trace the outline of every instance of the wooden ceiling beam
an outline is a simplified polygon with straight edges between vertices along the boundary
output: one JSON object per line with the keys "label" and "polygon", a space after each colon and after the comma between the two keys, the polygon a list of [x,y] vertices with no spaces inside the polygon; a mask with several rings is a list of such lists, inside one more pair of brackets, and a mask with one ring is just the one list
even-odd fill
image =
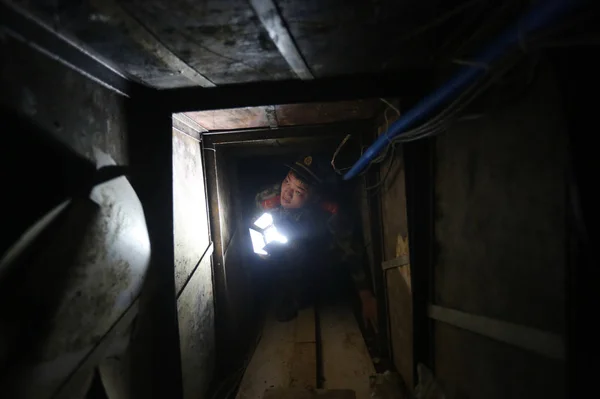
{"label": "wooden ceiling beam", "polygon": [[144,49],[162,62],[173,71],[184,76],[191,81],[202,87],[212,87],[216,86],[213,82],[203,75],[180,58],[168,48],[148,29],[131,15],[114,0],[91,0],[92,6],[116,23],[123,25],[128,33],[129,37]]}
{"label": "wooden ceiling beam", "polygon": [[309,67],[305,61],[284,21],[282,16],[273,0],[250,0],[250,4],[273,42],[294,73],[301,79],[306,80],[315,79]]}
{"label": "wooden ceiling beam", "polygon": [[383,97],[387,98],[391,97],[410,98],[421,96],[427,91],[432,75],[432,71],[423,68],[399,70],[393,74],[363,75],[355,75],[309,80],[286,80],[223,85],[213,88],[190,87],[155,91],[158,101],[173,112],[184,112],[284,104],[340,101]]}

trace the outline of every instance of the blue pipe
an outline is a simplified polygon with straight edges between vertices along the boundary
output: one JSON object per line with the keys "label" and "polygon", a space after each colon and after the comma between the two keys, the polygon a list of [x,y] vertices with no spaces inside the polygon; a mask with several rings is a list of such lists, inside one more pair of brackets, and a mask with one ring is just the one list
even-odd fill
{"label": "blue pipe", "polygon": [[579,2],[574,0],[546,0],[531,10],[516,23],[501,34],[491,44],[472,60],[474,66],[464,66],[447,83],[425,98],[390,126],[388,130],[383,134],[365,151],[361,157],[344,176],[343,180],[348,180],[356,176],[372,162],[390,142],[394,137],[399,135],[416,122],[421,120],[436,108],[451,98],[459,91],[472,83],[486,72],[480,65],[489,65],[503,54],[510,47],[517,44],[527,34],[540,28],[558,18],[572,6]]}

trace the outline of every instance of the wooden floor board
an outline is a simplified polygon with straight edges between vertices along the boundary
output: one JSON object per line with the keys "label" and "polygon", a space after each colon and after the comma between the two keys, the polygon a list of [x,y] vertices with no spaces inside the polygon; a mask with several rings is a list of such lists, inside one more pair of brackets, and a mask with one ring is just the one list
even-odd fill
{"label": "wooden floor board", "polygon": [[354,389],[357,399],[370,399],[369,377],[375,374],[375,370],[367,348],[353,312],[349,305],[333,305],[327,306],[320,310],[320,321],[323,359],[324,389]]}
{"label": "wooden floor board", "polygon": [[[277,393],[289,388],[301,395],[305,392],[320,393],[316,397],[320,399],[322,394],[326,398],[347,398],[350,392],[354,392],[356,399],[370,399],[369,377],[376,372],[350,305],[332,305],[324,307],[319,311],[322,345],[324,384],[325,391],[316,391],[316,343],[314,309],[303,310],[295,320],[284,323],[277,322],[272,316],[267,322],[260,341],[246,371],[236,399],[262,399],[266,392],[272,397],[274,389]],[[324,395],[328,390],[340,390],[330,396]]]}

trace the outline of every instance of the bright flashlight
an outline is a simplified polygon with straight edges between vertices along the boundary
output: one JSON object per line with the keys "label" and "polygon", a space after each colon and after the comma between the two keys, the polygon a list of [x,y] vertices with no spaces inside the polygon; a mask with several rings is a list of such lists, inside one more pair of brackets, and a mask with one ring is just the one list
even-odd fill
{"label": "bright flashlight", "polygon": [[273,242],[284,244],[288,243],[288,239],[278,231],[276,227],[273,223],[273,219],[270,213],[265,213],[257,219],[249,230],[254,252],[260,255],[269,255],[265,248],[267,245]]}

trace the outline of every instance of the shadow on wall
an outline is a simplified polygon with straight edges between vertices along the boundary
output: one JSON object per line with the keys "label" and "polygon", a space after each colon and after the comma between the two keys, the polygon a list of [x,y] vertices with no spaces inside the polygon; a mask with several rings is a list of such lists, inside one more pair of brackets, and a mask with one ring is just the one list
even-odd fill
{"label": "shadow on wall", "polygon": [[[149,263],[150,247],[142,207],[132,187],[108,155],[96,151],[99,171],[93,163],[82,158],[17,116],[3,111],[2,119],[11,129],[7,145],[3,146],[2,167],[4,180],[12,190],[9,196],[5,227],[9,234],[3,237],[0,275],[0,384],[7,397],[48,397],[61,391],[65,385],[138,295]],[[23,162],[22,153],[27,153],[27,168],[15,174],[15,166]],[[85,384],[76,388],[85,390]]]}

